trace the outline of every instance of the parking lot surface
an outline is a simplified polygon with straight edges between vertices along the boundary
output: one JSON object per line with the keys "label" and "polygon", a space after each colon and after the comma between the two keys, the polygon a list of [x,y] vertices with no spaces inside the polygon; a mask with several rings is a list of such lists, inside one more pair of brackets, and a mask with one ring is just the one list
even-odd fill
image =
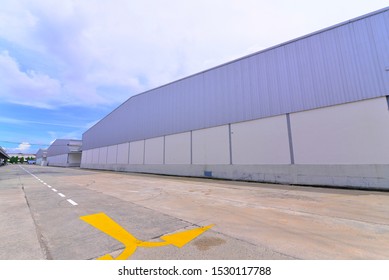
{"label": "parking lot surface", "polygon": [[68,168],[45,167],[32,165],[9,165],[0,168],[0,259],[6,260],[33,259],[94,259],[104,257],[119,258],[125,256],[129,259],[273,259],[389,259],[389,192],[379,192],[279,185],[126,173]]}

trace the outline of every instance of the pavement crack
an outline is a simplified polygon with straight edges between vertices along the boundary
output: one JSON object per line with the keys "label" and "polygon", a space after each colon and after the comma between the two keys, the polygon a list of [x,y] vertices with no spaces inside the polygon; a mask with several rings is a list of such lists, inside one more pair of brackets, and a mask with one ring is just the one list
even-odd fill
{"label": "pavement crack", "polygon": [[30,212],[31,217],[33,221],[37,236],[38,240],[40,246],[45,259],[50,260],[52,260],[53,259],[47,245],[45,238],[40,230],[37,222],[31,209],[23,184],[22,183],[21,187],[23,191],[25,200],[26,200],[26,203]]}

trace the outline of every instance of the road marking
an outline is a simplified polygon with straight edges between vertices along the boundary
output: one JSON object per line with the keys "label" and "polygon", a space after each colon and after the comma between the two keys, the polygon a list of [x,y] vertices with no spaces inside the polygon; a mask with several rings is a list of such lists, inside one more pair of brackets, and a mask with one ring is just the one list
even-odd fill
{"label": "road marking", "polygon": [[68,202],[75,206],[79,205],[71,199],[67,199]]}
{"label": "road marking", "polygon": [[[19,167],[29,174],[34,177],[39,181],[55,192],[57,192],[58,195],[64,198],[67,197],[63,194],[58,192],[59,191],[55,189],[50,185],[45,182],[35,175],[31,173],[27,170],[23,168],[23,167],[19,165]],[[71,199],[67,199],[68,202],[75,206],[79,205],[77,204],[79,203],[77,203]]]}
{"label": "road marking", "polygon": [[[119,260],[126,260],[136,251],[137,247],[156,247],[172,245],[180,248],[188,243],[214,226],[213,224],[172,234],[161,236],[162,242],[148,242],[139,240],[104,213],[94,214],[80,217],[80,219],[117,240],[125,245],[125,248],[119,256],[114,259]],[[112,260],[115,258],[108,254],[97,259],[101,260]]]}

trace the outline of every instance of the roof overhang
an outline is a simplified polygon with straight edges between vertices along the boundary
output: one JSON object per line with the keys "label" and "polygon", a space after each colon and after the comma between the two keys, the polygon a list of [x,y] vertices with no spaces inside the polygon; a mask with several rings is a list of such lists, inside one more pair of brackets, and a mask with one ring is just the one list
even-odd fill
{"label": "roof overhang", "polygon": [[5,159],[9,159],[10,158],[8,154],[3,150],[4,149],[0,147],[0,158]]}

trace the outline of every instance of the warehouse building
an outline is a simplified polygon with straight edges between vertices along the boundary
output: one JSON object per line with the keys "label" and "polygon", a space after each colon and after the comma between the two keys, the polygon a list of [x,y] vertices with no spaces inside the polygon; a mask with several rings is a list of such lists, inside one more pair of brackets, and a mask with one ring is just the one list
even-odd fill
{"label": "warehouse building", "polygon": [[5,165],[6,162],[10,157],[2,147],[0,145],[0,166]]}
{"label": "warehouse building", "polygon": [[47,164],[47,149],[39,149],[36,153],[36,163],[37,165],[46,166]]}
{"label": "warehouse building", "polygon": [[[56,139],[48,148],[46,154],[47,166],[73,167],[79,167],[81,163],[81,154],[82,142],[81,140],[63,139]],[[44,151],[42,153],[42,161],[43,159]]]}
{"label": "warehouse building", "polygon": [[129,99],[83,134],[82,168],[218,178],[276,183],[377,188],[389,188],[389,7],[273,47],[134,96]]}

